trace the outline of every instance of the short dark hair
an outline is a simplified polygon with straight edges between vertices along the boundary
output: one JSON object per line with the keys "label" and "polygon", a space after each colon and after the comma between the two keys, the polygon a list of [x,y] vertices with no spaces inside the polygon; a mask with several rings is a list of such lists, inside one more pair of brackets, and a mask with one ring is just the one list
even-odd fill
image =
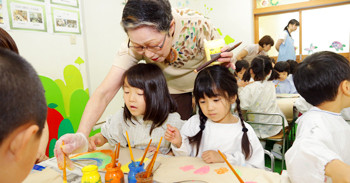
{"label": "short dark hair", "polygon": [[290,66],[290,74],[294,74],[298,66],[298,62],[297,62],[294,60],[288,60],[285,62],[288,62]]}
{"label": "short dark hair", "polygon": [[259,55],[252,60],[250,68],[255,75],[253,79],[256,81],[261,81],[265,80],[268,75],[272,69],[272,65],[271,58],[267,56],[261,55]]}
{"label": "short dark hair", "polygon": [[236,60],[235,67],[236,67],[235,71],[238,72],[240,72],[244,67],[247,71],[249,68],[249,62],[245,60],[238,60],[237,62]]}
{"label": "short dark hair", "polygon": [[262,48],[265,43],[265,45],[269,45],[274,46],[274,40],[268,35],[263,36],[261,39],[260,39],[258,44],[259,44]]}
{"label": "short dark hair", "polygon": [[289,75],[290,71],[290,66],[288,62],[284,61],[279,61],[281,62],[277,62],[274,67],[275,70],[279,72],[287,72]]}
{"label": "short dark hair", "polygon": [[[246,129],[243,118],[240,106],[240,101],[238,95],[238,88],[237,81],[232,73],[226,67],[219,65],[208,67],[199,72],[196,78],[193,92],[195,99],[197,105],[199,105],[199,100],[205,95],[209,97],[215,97],[219,95],[223,97],[228,100],[232,97],[236,96],[236,108],[241,121],[242,129]],[[190,143],[195,145],[197,148],[197,154],[198,156],[199,147],[201,142],[203,131],[205,128],[206,122],[208,118],[205,116],[200,107],[199,108],[198,111],[200,123],[200,131],[195,135],[189,138]],[[249,159],[252,154],[252,150],[246,130],[242,130],[242,135],[241,146],[242,152],[245,156],[245,159]]]}
{"label": "short dark hair", "polygon": [[170,2],[167,0],[128,0],[123,10],[122,19],[121,24],[126,33],[130,29],[134,29],[143,26],[150,26],[154,27],[159,31],[163,31],[168,32],[170,28],[170,24],[173,18]]}
{"label": "short dark hair", "polygon": [[0,115],[0,144],[12,132],[19,127],[28,123],[32,123],[39,126],[39,130],[37,134],[40,135],[45,124],[47,109],[43,86],[36,72],[28,62],[17,54],[11,51],[4,49],[0,49]]}
{"label": "short dark hair", "polygon": [[0,26],[0,48],[6,48],[10,50],[15,52],[15,53],[19,54],[19,52],[16,44],[12,37],[3,29]]}
{"label": "short dark hair", "polygon": [[294,82],[297,90],[300,95],[309,103],[315,106],[319,105],[324,102],[328,101],[332,101],[336,98],[338,91],[339,86],[342,81],[346,80],[350,80],[350,65],[348,60],[343,56],[333,52],[325,51],[321,51],[313,54],[305,58],[303,62],[299,65],[293,77]]}
{"label": "short dark hair", "polygon": [[[167,118],[169,113],[176,112],[177,107],[175,102],[171,96],[168,89],[167,85],[166,80],[162,71],[157,65],[153,64],[138,64],[133,66],[126,71],[123,76],[122,82],[123,86],[126,78],[129,85],[133,87],[138,88],[144,91],[144,95],[146,106],[146,110],[143,119],[152,121],[152,125],[150,131],[150,136],[154,128],[162,126],[162,125]],[[131,113],[125,105],[124,108],[124,121],[131,120],[133,117]]]}

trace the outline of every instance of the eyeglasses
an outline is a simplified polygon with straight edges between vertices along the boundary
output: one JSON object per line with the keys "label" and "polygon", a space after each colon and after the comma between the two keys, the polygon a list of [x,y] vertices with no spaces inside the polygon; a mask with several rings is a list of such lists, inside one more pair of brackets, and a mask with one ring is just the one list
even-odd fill
{"label": "eyeglasses", "polygon": [[128,48],[130,48],[136,51],[137,52],[144,52],[142,51],[147,50],[151,52],[155,52],[161,50],[163,48],[166,38],[167,34],[165,34],[162,44],[159,46],[130,46],[130,38],[128,41]]}

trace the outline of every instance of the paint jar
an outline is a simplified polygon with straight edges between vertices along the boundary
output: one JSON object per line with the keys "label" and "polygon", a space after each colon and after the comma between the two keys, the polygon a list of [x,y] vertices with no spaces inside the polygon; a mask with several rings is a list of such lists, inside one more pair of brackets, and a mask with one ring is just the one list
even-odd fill
{"label": "paint jar", "polygon": [[98,167],[95,165],[90,165],[83,167],[82,171],[83,175],[81,181],[83,183],[101,183],[102,181],[101,182],[101,177],[99,173],[98,172]]}
{"label": "paint jar", "polygon": [[145,176],[146,172],[141,172],[137,174],[136,173],[135,179],[136,177],[137,183],[153,183],[153,176],[152,172],[151,175],[149,177],[145,178]]}
{"label": "paint jar", "polygon": [[129,183],[135,183],[137,182],[135,177],[137,173],[142,172],[146,171],[145,170],[144,167],[144,163],[140,166],[139,164],[141,163],[138,161],[134,162],[132,162],[128,165],[129,169],[128,180]]}
{"label": "paint jar", "polygon": [[119,163],[117,163],[117,166],[113,168],[112,165],[112,163],[109,164],[105,166],[106,169],[105,180],[106,183],[124,183],[124,174],[121,169],[121,164]]}

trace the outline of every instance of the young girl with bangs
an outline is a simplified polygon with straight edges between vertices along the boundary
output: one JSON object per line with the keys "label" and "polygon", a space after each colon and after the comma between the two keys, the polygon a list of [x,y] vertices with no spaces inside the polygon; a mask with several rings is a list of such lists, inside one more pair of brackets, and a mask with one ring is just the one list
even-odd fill
{"label": "young girl with bangs", "polygon": [[[89,139],[89,151],[95,150],[97,146],[101,146],[107,142],[113,145],[120,142],[123,147],[127,147],[126,130],[128,133],[131,147],[141,149],[145,149],[152,138],[152,144],[148,151],[153,151],[156,147],[160,139],[165,133],[167,124],[181,128],[183,124],[179,114],[175,112],[176,110],[176,105],[170,95],[168,89],[165,78],[160,68],[154,64],[138,64],[127,70],[123,76],[123,80],[124,100],[125,104],[124,109],[118,112],[107,120],[101,129],[101,133],[95,135]],[[160,152],[164,154],[168,153],[170,150],[170,143],[166,141],[162,141],[160,148]]]}
{"label": "young girl with bangs", "polygon": [[[237,82],[233,74],[226,68],[222,66],[213,66],[205,69],[198,74],[196,79],[193,93],[195,97],[196,104],[200,107],[197,115],[191,117],[184,125],[180,132],[178,128],[169,125],[165,134],[165,139],[171,142],[174,154],[178,156],[188,156],[201,157],[207,163],[220,163],[225,162],[217,151],[220,150],[226,157],[230,163],[236,165],[260,168],[264,168],[264,151],[254,131],[251,126],[243,121],[241,112],[239,99],[237,95],[238,89]],[[238,116],[231,113],[231,105],[236,103]]]}

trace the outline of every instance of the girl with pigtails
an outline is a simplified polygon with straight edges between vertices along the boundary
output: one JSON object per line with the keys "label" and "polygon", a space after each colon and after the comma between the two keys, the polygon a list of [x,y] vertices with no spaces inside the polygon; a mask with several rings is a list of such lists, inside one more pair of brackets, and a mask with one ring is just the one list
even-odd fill
{"label": "girl with pigtails", "polygon": [[[180,131],[175,127],[167,124],[167,130],[164,138],[170,142],[173,152],[177,156],[186,156],[201,157],[207,163],[222,163],[224,160],[217,151],[220,150],[226,157],[229,162],[234,165],[260,168],[264,168],[264,151],[254,131],[251,126],[243,121],[240,106],[240,101],[238,97],[238,89],[237,82],[233,74],[225,67],[216,65],[205,69],[198,74],[195,81],[194,90],[195,101],[199,108],[198,114],[192,117],[185,123]],[[231,113],[231,106],[236,102],[238,116]]]}

